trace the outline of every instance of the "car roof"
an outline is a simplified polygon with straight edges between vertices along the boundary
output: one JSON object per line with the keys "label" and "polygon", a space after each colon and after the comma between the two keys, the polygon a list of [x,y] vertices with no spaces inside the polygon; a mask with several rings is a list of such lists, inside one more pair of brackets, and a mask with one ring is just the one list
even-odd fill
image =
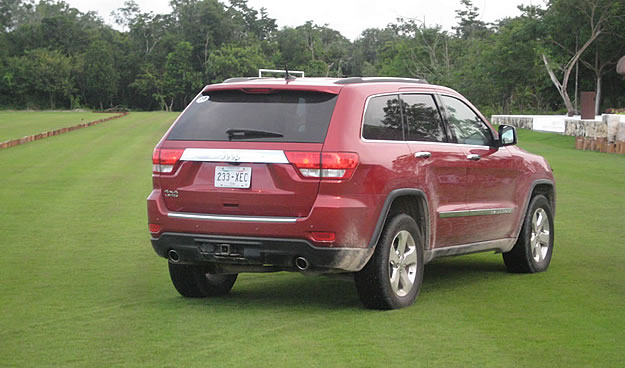
{"label": "car roof", "polygon": [[309,77],[288,79],[282,78],[260,77],[243,77],[241,78],[230,78],[221,83],[209,85],[205,86],[202,92],[221,90],[244,89],[281,89],[315,91],[338,94],[342,88],[366,89],[372,91],[403,91],[446,92],[456,94],[458,93],[449,88],[427,83],[425,80],[406,78],[378,77],[361,77],[339,78]]}

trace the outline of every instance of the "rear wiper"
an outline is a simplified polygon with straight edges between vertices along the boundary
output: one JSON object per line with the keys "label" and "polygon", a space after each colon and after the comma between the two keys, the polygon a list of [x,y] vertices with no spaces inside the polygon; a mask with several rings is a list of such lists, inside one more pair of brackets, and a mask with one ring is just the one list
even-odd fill
{"label": "rear wiper", "polygon": [[229,140],[238,139],[242,139],[265,138],[276,138],[283,137],[283,134],[278,133],[269,131],[256,130],[250,129],[230,129],[225,132],[227,133]]}

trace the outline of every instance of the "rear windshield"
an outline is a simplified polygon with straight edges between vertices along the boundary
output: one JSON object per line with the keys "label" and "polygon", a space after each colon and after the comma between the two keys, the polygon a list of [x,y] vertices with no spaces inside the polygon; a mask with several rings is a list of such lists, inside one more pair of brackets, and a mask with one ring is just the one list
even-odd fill
{"label": "rear windshield", "polygon": [[181,117],[170,133],[167,139],[172,140],[238,141],[289,142],[305,142],[320,143],[324,141],[336,101],[336,95],[326,93],[307,91],[276,91],[268,94],[248,93],[238,90],[227,90],[223,91],[211,91],[195,99]]}

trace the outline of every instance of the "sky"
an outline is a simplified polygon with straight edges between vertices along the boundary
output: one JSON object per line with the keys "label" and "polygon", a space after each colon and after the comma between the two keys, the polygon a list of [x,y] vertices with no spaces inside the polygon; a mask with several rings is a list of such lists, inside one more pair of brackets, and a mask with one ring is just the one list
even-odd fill
{"label": "sky", "polygon": [[[326,25],[336,30],[352,41],[356,39],[365,28],[382,28],[390,23],[394,23],[398,17],[411,18],[423,21],[429,26],[440,25],[446,30],[450,30],[457,22],[455,10],[460,9],[460,0],[324,0],[302,1],[268,0],[248,0],[248,5],[258,11],[261,7],[266,8],[270,17],[276,19],[279,27],[288,26],[299,26],[310,20],[319,25]],[[522,4],[540,5],[542,0],[473,0],[473,4],[479,8],[482,22],[491,22],[505,17],[516,16],[520,14],[516,6]],[[125,0],[64,0],[82,12],[95,11],[109,24],[113,24],[110,12],[123,6]],[[169,0],[135,0],[143,12],[170,13]]]}

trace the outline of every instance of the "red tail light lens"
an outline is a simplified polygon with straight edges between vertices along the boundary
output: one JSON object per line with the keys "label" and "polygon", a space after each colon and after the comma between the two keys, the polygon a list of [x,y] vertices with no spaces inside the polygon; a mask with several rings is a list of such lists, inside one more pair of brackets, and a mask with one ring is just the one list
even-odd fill
{"label": "red tail light lens", "polygon": [[317,152],[285,151],[288,161],[297,168],[302,176],[309,178],[320,178],[326,180],[341,180],[350,179],[359,162],[359,158],[358,154],[349,152],[325,152],[321,153]]}
{"label": "red tail light lens", "polygon": [[153,173],[172,173],[175,166],[178,162],[184,152],[184,149],[155,149],[153,153],[152,162],[153,160]]}

